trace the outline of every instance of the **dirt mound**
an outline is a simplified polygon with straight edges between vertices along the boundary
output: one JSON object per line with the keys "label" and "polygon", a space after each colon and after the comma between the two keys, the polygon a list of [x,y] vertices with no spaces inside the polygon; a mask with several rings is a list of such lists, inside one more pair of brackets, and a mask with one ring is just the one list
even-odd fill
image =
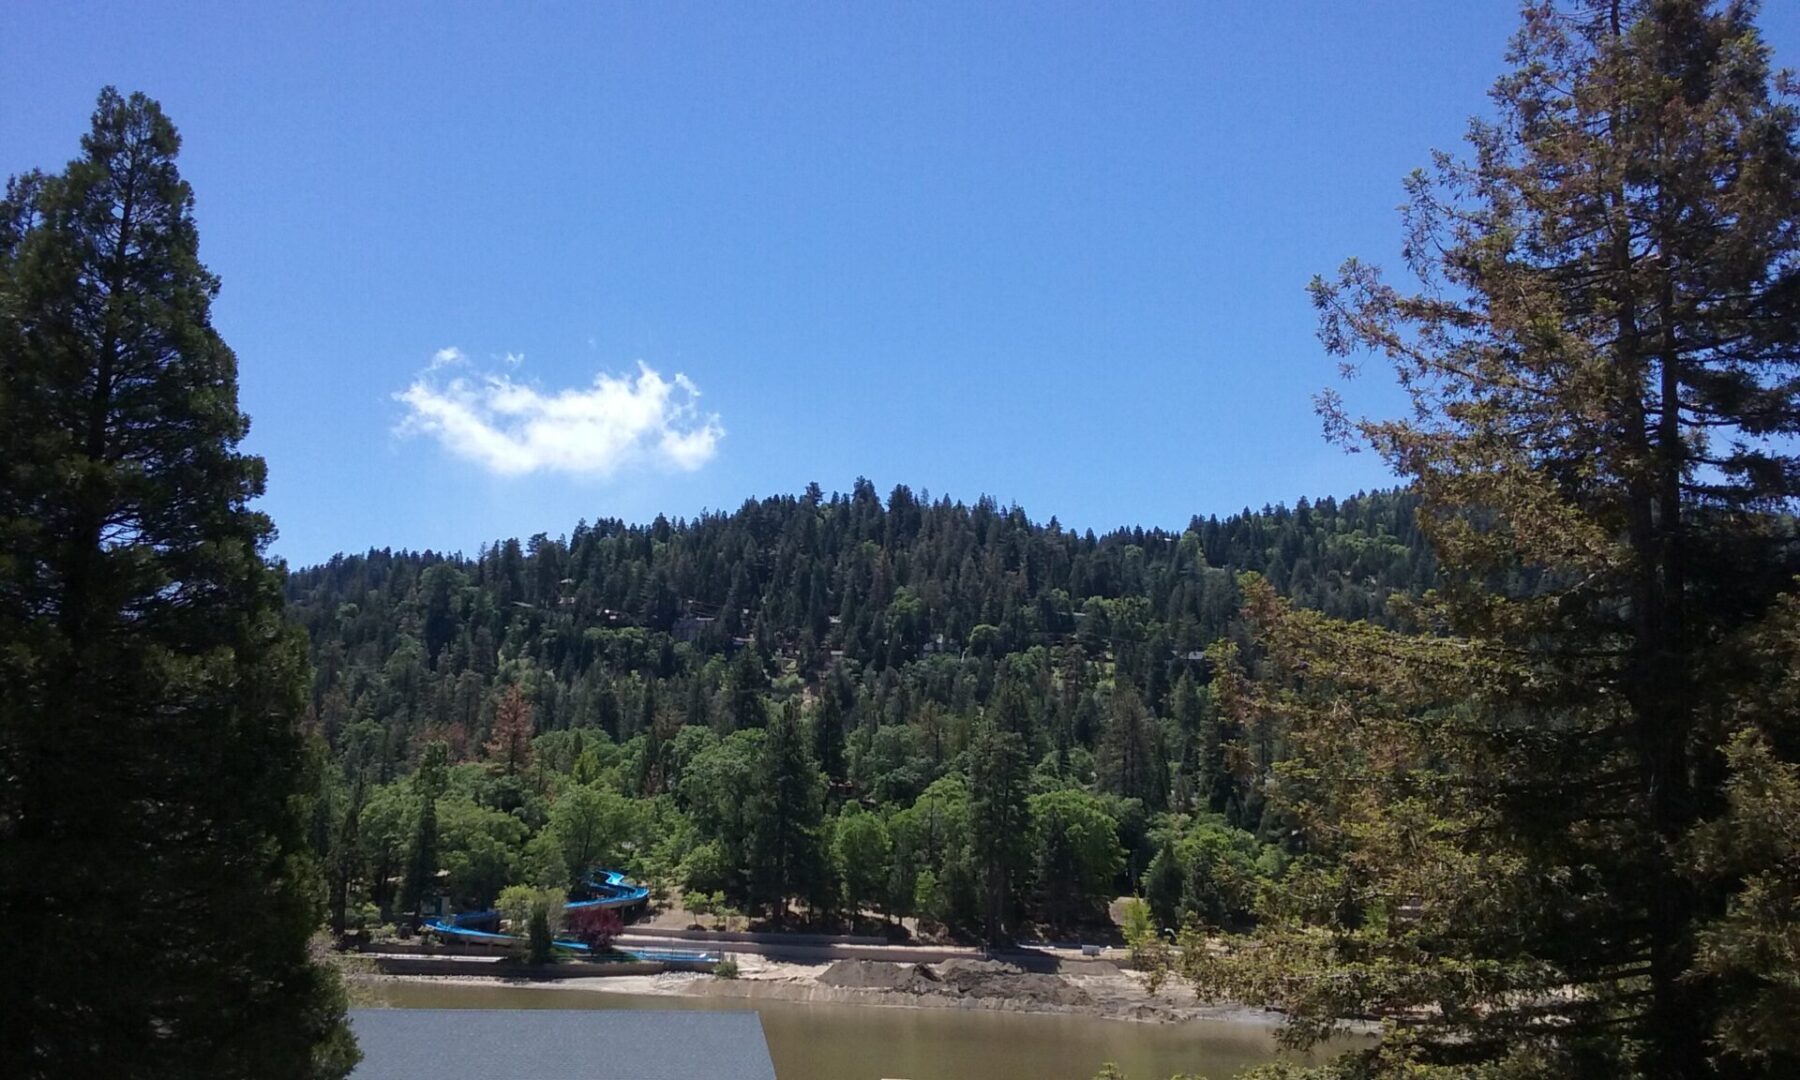
{"label": "dirt mound", "polygon": [[986,960],[950,960],[937,966],[937,974],[946,992],[973,998],[995,998],[1029,1003],[1035,1005],[1080,1006],[1089,1004],[1092,1000],[1086,991],[1073,985],[1060,975],[1028,972],[1011,964]]}
{"label": "dirt mound", "polygon": [[930,993],[940,989],[937,975],[926,965],[851,959],[836,961],[817,977],[819,982],[825,985],[849,989],[865,989],[898,991],[914,993]]}
{"label": "dirt mound", "polygon": [[846,989],[890,991],[955,998],[1019,1002],[1032,1006],[1084,1006],[1093,1003],[1090,994],[1057,975],[1030,973],[1012,965],[995,961],[956,959],[933,966],[862,960],[843,960],[835,962],[817,978],[821,984]]}

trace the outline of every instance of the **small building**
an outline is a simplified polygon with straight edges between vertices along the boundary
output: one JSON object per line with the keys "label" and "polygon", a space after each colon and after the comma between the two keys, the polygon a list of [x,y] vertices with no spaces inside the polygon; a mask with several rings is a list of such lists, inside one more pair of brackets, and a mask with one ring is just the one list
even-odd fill
{"label": "small building", "polygon": [[352,1009],[348,1018],[364,1057],[350,1077],[357,1080],[607,1080],[776,1080],[759,1016],[749,1011],[386,1009]]}
{"label": "small building", "polygon": [[716,619],[711,616],[686,615],[676,620],[673,626],[673,632],[677,639],[690,643],[696,643],[704,633],[709,632]]}

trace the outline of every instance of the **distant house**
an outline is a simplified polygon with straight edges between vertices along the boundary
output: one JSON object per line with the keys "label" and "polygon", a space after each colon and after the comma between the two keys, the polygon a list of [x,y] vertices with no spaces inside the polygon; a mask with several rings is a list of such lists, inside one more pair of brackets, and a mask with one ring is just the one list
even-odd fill
{"label": "distant house", "polygon": [[746,1011],[358,1009],[350,1011],[350,1024],[364,1055],[351,1080],[689,1080],[776,1080],[758,1014]]}
{"label": "distant house", "polygon": [[709,630],[715,621],[715,617],[687,615],[676,620],[673,627],[673,633],[680,640],[690,643],[696,642],[702,634]]}

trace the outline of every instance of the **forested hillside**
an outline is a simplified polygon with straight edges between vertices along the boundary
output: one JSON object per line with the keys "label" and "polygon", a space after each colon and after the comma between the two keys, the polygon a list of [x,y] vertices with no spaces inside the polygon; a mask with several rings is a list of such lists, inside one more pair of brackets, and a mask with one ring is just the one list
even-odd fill
{"label": "forested hillside", "polygon": [[331,756],[314,832],[333,869],[335,917],[348,925],[399,918],[440,888],[454,906],[489,905],[507,884],[564,887],[601,862],[779,921],[798,903],[816,920],[839,921],[845,912],[915,915],[951,931],[1006,936],[1027,922],[1065,927],[1096,916],[1105,898],[1142,887],[1171,923],[1188,910],[1223,922],[1246,918],[1250,889],[1297,841],[1263,810],[1262,785],[1275,745],[1237,748],[1209,703],[1207,646],[1235,632],[1239,571],[1258,570],[1295,602],[1339,618],[1381,620],[1389,594],[1428,586],[1433,569],[1407,494],[1383,493],[1193,520],[1185,531],[1074,532],[986,500],[970,506],[856,482],[850,495],[775,497],[690,521],[579,523],[567,537],[496,541],[473,558],[377,550],[289,574],[290,613],[310,635],[315,670],[310,718]]}

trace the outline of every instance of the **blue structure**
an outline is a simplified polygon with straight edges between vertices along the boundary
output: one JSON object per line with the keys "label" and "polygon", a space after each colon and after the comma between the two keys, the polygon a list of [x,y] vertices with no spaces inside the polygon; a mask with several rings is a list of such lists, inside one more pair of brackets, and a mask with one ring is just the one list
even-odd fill
{"label": "blue structure", "polygon": [[[582,883],[598,895],[592,899],[567,903],[564,910],[575,911],[591,909],[627,909],[646,903],[649,895],[648,887],[628,884],[621,872],[596,869]],[[482,944],[511,944],[524,940],[518,936],[500,933],[480,927],[498,927],[500,919],[498,910],[486,910],[426,921],[424,930],[447,940],[458,940]],[[717,963],[722,957],[713,952],[651,949],[647,950],[616,950],[622,959],[637,960]],[[569,940],[554,940],[554,948],[584,954],[591,951],[585,943]]]}

